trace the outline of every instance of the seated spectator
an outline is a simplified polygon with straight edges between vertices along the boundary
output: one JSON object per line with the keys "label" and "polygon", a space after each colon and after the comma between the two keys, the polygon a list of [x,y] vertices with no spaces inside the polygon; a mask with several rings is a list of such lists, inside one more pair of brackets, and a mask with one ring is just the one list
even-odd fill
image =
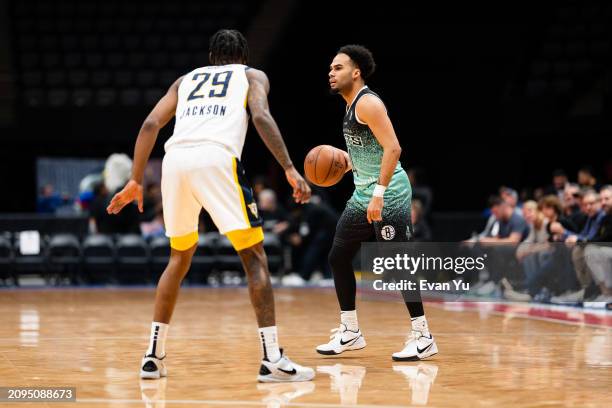
{"label": "seated spectator", "polygon": [[41,193],[37,201],[37,212],[40,213],[54,214],[59,208],[72,203],[72,199],[66,195],[61,195],[54,191],[53,185],[47,184],[41,189]]}
{"label": "seated spectator", "polygon": [[537,202],[538,202],[546,195],[543,188],[539,187],[538,187],[534,189],[533,194],[533,199]]}
{"label": "seated spectator", "polygon": [[491,211],[496,222],[486,233],[486,236],[479,236],[474,240],[480,245],[473,250],[479,253],[485,253],[484,247],[486,247],[486,252],[489,253],[487,269],[489,274],[488,281],[483,283],[478,289],[476,293],[484,296],[488,296],[499,291],[503,274],[512,275],[518,267],[516,263],[514,255],[518,244],[526,238],[529,232],[529,227],[525,221],[521,214],[517,213],[512,205],[497,196],[490,198]]}
{"label": "seated spectator", "polygon": [[582,229],[586,221],[586,215],[581,211],[582,195],[579,185],[569,182],[564,190],[563,201],[563,213],[567,220],[577,228],[573,231],[578,231]]}
{"label": "seated spectator", "polygon": [[472,243],[476,242],[480,239],[485,237],[496,236],[499,229],[499,222],[493,214],[491,210],[496,203],[499,199],[499,197],[495,195],[491,195],[488,200],[488,207],[484,213],[487,218],[487,220],[484,228],[479,234],[475,235],[471,238],[464,241],[466,243]]}
{"label": "seated spectator", "polygon": [[548,195],[541,199],[539,206],[544,216],[548,221],[547,226],[546,227],[549,241],[559,241],[561,236],[555,236],[555,233],[551,229],[552,225],[560,224],[563,229],[573,231],[577,230],[577,226],[573,223],[572,219],[567,217],[564,213],[564,208],[560,200],[554,195]]}
{"label": "seated spectator", "polygon": [[115,215],[108,214],[106,210],[114,194],[122,188],[126,184],[129,179],[131,171],[131,160],[126,154],[113,154],[106,161],[103,175],[105,180],[96,190],[94,199],[90,206],[90,232],[94,233],[109,234],[122,234],[133,233],[140,234],[139,213],[136,203],[132,203],[128,205],[119,213]]}
{"label": "seated spectator", "polygon": [[592,301],[597,302],[612,303],[612,185],[607,185],[602,188],[600,193],[601,203],[602,207],[606,214],[600,224],[598,231],[594,237],[585,248],[585,260],[594,280],[600,291],[600,295]]}
{"label": "seated spectator", "polygon": [[522,208],[522,215],[525,221],[530,228],[529,233],[525,240],[522,242],[529,243],[541,243],[548,242],[549,234],[546,227],[548,223],[548,221],[542,212],[540,206],[534,200],[530,200],[525,202]]}
{"label": "seated spectator", "polygon": [[583,203],[586,211],[587,221],[583,229],[578,233],[565,229],[558,223],[551,224],[551,230],[561,241],[565,242],[568,247],[572,248],[572,261],[575,269],[576,275],[581,287],[578,291],[550,299],[555,303],[568,303],[579,302],[583,300],[586,288],[591,284],[591,273],[585,260],[585,245],[576,245],[576,243],[585,243],[595,239],[599,231],[606,214],[601,208],[601,204],[599,194],[593,190],[588,190],[583,197]]}
{"label": "seated spectator", "polygon": [[141,232],[143,237],[146,239],[165,236],[165,227],[163,217],[163,210],[162,203],[160,202],[154,205],[154,217],[148,221],[144,221],[140,223]]}
{"label": "seated spectator", "polygon": [[258,195],[258,210],[264,222],[263,225],[264,230],[273,232],[280,236],[284,234],[289,227],[289,215],[278,203],[276,193],[270,189],[262,189]]}
{"label": "seated spectator", "polygon": [[521,206],[518,199],[518,192],[513,189],[508,187],[502,186],[499,191],[501,198],[509,205],[510,205],[517,214],[522,215],[520,210]]}
{"label": "seated spectator", "polygon": [[327,256],[332,243],[339,215],[334,209],[327,204],[317,195],[313,195],[309,203],[299,206],[295,206],[293,211],[294,215],[292,222],[290,241],[294,248],[294,266],[300,274],[290,274],[283,278],[283,284],[300,285],[311,279],[315,270],[320,270],[324,278],[331,279],[331,271]]}
{"label": "seated spectator", "polygon": [[579,169],[577,179],[580,188],[585,189],[592,189],[598,191],[600,187],[595,176],[594,169],[590,166],[584,166]]}
{"label": "seated spectator", "polygon": [[595,237],[600,226],[602,220],[605,216],[605,212],[601,208],[600,198],[598,193],[594,190],[588,190],[584,195],[582,201],[587,219],[585,224],[580,232],[569,230],[565,228],[558,222],[551,225],[551,231],[558,236],[559,240],[571,244],[578,242],[587,242]]}
{"label": "seated spectator", "polygon": [[414,241],[431,241],[432,237],[431,229],[424,218],[423,215],[422,203],[417,198],[412,201],[411,213],[411,217],[412,223],[413,233],[412,237]]}
{"label": "seated spectator", "polygon": [[159,183],[148,183],[144,190],[143,197],[143,202],[144,212],[140,216],[141,222],[150,222],[159,216],[159,207],[162,202],[161,192],[161,188]]}
{"label": "seated spectator", "polygon": [[253,180],[253,193],[255,198],[258,198],[259,194],[264,190],[269,188],[267,181],[266,182],[266,177],[262,175],[256,175]]}
{"label": "seated spectator", "polygon": [[552,195],[557,196],[562,201],[564,193],[565,188],[568,183],[568,179],[567,175],[564,170],[558,169],[553,172],[552,177],[552,184],[547,187],[544,191],[546,195]]}
{"label": "seated spectator", "polygon": [[492,228],[488,235],[477,240],[483,244],[508,243],[513,244],[517,244],[526,238],[529,232],[529,228],[521,214],[516,212],[512,204],[498,197],[492,199],[491,211],[498,224],[498,228]]}
{"label": "seated spectator", "polygon": [[516,291],[505,277],[502,283],[505,287],[504,296],[510,300],[523,301],[528,301],[539,294],[544,286],[545,277],[548,273],[553,265],[552,258],[552,250],[549,240],[549,234],[546,228],[548,221],[535,201],[526,201],[523,206],[523,215],[526,222],[530,227],[530,231],[527,237],[517,248],[516,256],[523,269],[525,277],[524,285],[528,293],[521,293]]}

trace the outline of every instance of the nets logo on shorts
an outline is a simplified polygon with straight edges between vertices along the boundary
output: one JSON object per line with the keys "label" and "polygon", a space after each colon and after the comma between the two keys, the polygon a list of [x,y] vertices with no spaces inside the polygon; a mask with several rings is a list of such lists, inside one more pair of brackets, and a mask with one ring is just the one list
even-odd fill
{"label": "nets logo on shorts", "polygon": [[390,225],[386,225],[381,228],[381,234],[383,239],[386,240],[392,240],[395,236],[395,231],[394,227]]}

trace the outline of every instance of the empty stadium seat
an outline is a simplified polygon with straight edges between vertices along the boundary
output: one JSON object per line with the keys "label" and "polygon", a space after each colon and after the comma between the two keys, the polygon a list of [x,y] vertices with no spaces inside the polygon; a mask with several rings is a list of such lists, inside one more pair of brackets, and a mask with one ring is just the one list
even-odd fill
{"label": "empty stadium seat", "polygon": [[99,234],[94,234],[86,237],[83,242],[82,246],[83,266],[83,272],[82,276],[85,282],[90,283],[97,283],[116,282],[115,269],[115,248],[113,240],[110,236]]}
{"label": "empty stadium seat", "polygon": [[153,238],[150,243],[151,270],[152,276],[152,281],[157,282],[167,265],[169,260],[170,254],[170,243],[168,238],[162,236]]}
{"label": "empty stadium seat", "polygon": [[117,278],[120,283],[143,283],[152,281],[149,269],[149,256],[148,245],[141,235],[134,234],[118,235],[116,246],[117,272]]}
{"label": "empty stadium seat", "polygon": [[197,248],[194,254],[190,271],[187,277],[189,282],[201,284],[205,283],[208,276],[215,268],[217,265],[217,247],[220,235],[216,232],[208,232],[210,233],[200,234]]}
{"label": "empty stadium seat", "polygon": [[13,277],[12,271],[13,273],[12,265],[13,267],[13,249],[11,243],[11,235],[7,233],[5,234],[0,234],[0,279],[3,283],[7,278]]}
{"label": "empty stadium seat", "polygon": [[276,234],[272,233],[265,233],[264,238],[264,248],[266,252],[270,272],[273,273],[278,274],[282,268],[283,262],[283,251],[281,243],[279,238]]}
{"label": "empty stadium seat", "polygon": [[46,259],[45,255],[46,249],[46,243],[43,237],[40,238],[40,248],[38,254],[22,254],[20,247],[20,235],[18,232],[15,236],[13,250],[14,258],[13,269],[17,275],[26,274],[37,274],[44,277],[47,281],[49,279]]}
{"label": "empty stadium seat", "polygon": [[[240,1],[229,7],[221,0],[209,0],[205,6],[197,0],[187,0],[179,5],[158,0],[152,0],[145,5],[128,2],[37,2],[31,7],[18,2],[10,11],[9,19],[14,23],[16,60],[19,65],[15,71],[20,85],[18,99],[27,107],[49,106],[53,107],[72,106],[80,107],[93,103],[99,106],[109,106],[108,98],[99,99],[95,88],[112,87],[118,98],[123,106],[151,105],[152,98],[146,97],[156,93],[160,84],[165,89],[182,73],[206,62],[205,51],[209,35],[216,29],[226,26],[236,26],[249,11],[255,2]],[[115,83],[109,76],[108,71],[126,71],[130,74]],[[159,72],[172,69],[172,80],[158,77]],[[92,92],[71,93],[76,88],[85,88],[93,87]],[[44,70],[51,70],[54,74],[44,75]],[[153,73],[142,70],[154,68]],[[46,97],[40,97],[40,88]]]}
{"label": "empty stadium seat", "polygon": [[68,278],[71,283],[75,283],[78,278],[78,274],[81,264],[81,247],[77,236],[70,234],[56,234],[51,237],[49,241],[47,254],[50,273],[51,272],[57,273],[59,278],[58,282],[62,282],[63,278]]}
{"label": "empty stadium seat", "polygon": [[219,238],[217,248],[217,254],[218,268],[223,271],[227,270],[232,271],[237,271],[242,272],[243,270],[240,258],[234,249],[231,243],[228,238],[224,235],[220,235]]}
{"label": "empty stadium seat", "polygon": [[113,104],[117,98],[117,94],[115,90],[108,88],[97,90],[95,98],[95,103],[99,106],[109,106]]}

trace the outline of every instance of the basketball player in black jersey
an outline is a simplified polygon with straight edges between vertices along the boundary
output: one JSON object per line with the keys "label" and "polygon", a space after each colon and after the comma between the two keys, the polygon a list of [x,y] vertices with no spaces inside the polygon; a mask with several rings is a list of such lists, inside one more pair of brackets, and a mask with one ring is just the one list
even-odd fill
{"label": "basketball player in black jersey", "polygon": [[[341,309],[341,323],[329,342],[318,346],[316,351],[325,355],[335,355],[350,350],[359,350],[367,345],[359,328],[355,309],[356,283],[352,261],[362,242],[375,238],[380,242],[407,242],[412,235],[411,214],[411,187],[406,173],[399,162],[401,148],[384,104],[378,95],[366,87],[365,80],[374,72],[375,64],[371,52],[361,45],[347,45],[340,49],[330,65],[329,80],[331,93],[342,95],[347,104],[346,112],[343,122],[343,132],[352,169],[355,189],[338,223],[329,259],[333,271],[335,286]],[[429,331],[419,292],[408,295],[403,293],[412,319],[410,335],[403,350],[392,355],[393,360],[400,361],[421,360],[437,353],[437,346]]]}

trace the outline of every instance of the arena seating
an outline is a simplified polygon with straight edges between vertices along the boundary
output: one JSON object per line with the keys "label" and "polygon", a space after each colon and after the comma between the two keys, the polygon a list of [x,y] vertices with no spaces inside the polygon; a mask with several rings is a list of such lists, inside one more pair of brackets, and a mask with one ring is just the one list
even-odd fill
{"label": "arena seating", "polygon": [[[5,279],[25,274],[35,274],[45,277],[46,283],[59,284],[65,283],[76,284],[144,284],[156,282],[166,266],[170,252],[169,243],[167,237],[157,237],[147,241],[140,236],[131,234],[111,236],[99,234],[86,235],[81,241],[77,235],[66,233],[43,236],[41,240],[41,252],[36,255],[21,255],[19,248],[19,234],[0,233],[0,279]],[[192,283],[204,283],[211,272],[226,271],[243,272],[240,259],[227,238],[215,232],[201,234],[190,272],[186,279]],[[264,243],[268,256],[271,272],[279,272],[282,267],[282,249],[280,239],[272,233],[266,233]]]}
{"label": "arena seating", "polygon": [[96,106],[103,107],[117,104],[125,106],[153,105],[177,77],[207,62],[207,38],[217,29],[223,27],[243,27],[248,17],[257,9],[259,2],[248,0],[228,2],[222,0],[169,2],[158,0],[135,2],[88,0],[71,0],[56,2],[26,0],[22,1],[12,0],[11,5],[11,17],[15,42],[15,71],[19,76],[18,80],[22,104],[30,108],[71,106],[76,107]]}
{"label": "arena seating", "polygon": [[[612,31],[608,22],[612,16],[612,5],[602,0],[583,2],[565,0],[558,3],[556,9],[551,11],[548,26],[544,25],[542,29],[534,39],[530,49],[525,57],[524,72],[516,76],[510,92],[513,96],[515,114],[508,114],[515,123],[526,124],[536,128],[543,123],[552,123],[572,117],[602,115],[601,103],[609,103],[612,89],[609,84],[609,74],[611,70]],[[584,105],[582,109],[577,109],[580,100],[590,94],[602,95],[599,104]],[[517,120],[517,115],[524,118],[525,122]]]}

